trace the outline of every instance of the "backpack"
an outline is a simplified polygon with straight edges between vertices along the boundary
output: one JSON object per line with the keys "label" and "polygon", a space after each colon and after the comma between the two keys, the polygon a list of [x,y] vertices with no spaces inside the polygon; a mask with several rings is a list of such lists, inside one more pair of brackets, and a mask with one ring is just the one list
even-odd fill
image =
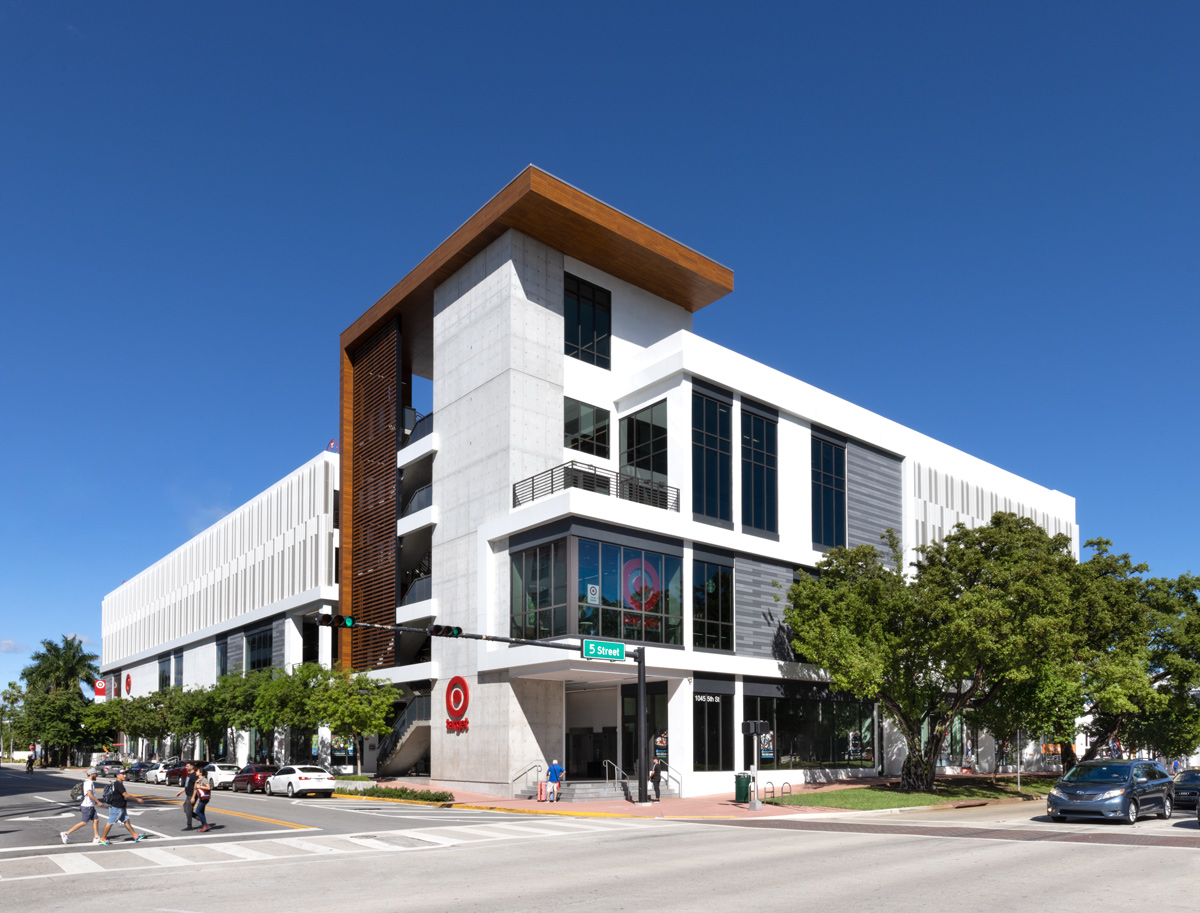
{"label": "backpack", "polygon": [[104,789],[100,800],[106,805],[110,805],[115,795],[115,783],[109,783]]}
{"label": "backpack", "polygon": [[73,786],[70,792],[70,799],[75,802],[81,802],[83,795],[83,789],[82,780]]}

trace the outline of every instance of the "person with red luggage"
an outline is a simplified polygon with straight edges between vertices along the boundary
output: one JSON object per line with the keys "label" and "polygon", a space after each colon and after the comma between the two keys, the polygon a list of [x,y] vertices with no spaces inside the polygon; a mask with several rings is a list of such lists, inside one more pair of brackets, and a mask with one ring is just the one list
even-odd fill
{"label": "person with red luggage", "polygon": [[565,769],[559,764],[557,759],[554,759],[548,769],[547,776],[547,802],[557,802],[559,797],[558,795],[561,784],[565,779]]}

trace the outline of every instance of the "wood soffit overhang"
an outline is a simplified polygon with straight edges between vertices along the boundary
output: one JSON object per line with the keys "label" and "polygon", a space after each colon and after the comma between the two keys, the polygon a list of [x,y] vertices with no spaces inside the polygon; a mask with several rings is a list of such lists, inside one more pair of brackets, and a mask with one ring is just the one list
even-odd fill
{"label": "wood soffit overhang", "polygon": [[352,351],[359,339],[396,313],[402,315],[404,350],[424,362],[426,358],[417,353],[431,345],[434,290],[508,229],[515,229],[551,247],[694,312],[733,291],[732,271],[535,167],[529,166],[341,334],[341,344],[344,351]]}

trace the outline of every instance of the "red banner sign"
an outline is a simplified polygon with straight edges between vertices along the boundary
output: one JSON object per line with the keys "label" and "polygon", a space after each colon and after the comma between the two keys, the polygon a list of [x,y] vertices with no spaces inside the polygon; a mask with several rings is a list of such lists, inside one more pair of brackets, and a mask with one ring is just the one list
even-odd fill
{"label": "red banner sign", "polygon": [[97,697],[102,697],[106,696],[106,679],[98,679],[94,681],[94,691]]}

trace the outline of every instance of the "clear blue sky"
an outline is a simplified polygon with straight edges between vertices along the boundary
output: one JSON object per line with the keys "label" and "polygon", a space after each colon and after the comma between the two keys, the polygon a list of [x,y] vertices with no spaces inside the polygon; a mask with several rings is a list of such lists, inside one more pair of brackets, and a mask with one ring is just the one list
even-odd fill
{"label": "clear blue sky", "polygon": [[0,1],[0,380],[8,439],[0,460],[8,495],[0,531],[0,685],[15,677],[41,639],[79,632],[98,647],[102,596],[324,448],[337,433],[338,333],[531,161],[734,269],[736,292],[697,315],[696,332],[1076,499],[1084,538],[1105,536],[1162,575],[1198,570],[1197,341],[1200,336],[1200,3],[800,3],[738,8],[729,4],[493,4],[279,3],[123,3]]}

